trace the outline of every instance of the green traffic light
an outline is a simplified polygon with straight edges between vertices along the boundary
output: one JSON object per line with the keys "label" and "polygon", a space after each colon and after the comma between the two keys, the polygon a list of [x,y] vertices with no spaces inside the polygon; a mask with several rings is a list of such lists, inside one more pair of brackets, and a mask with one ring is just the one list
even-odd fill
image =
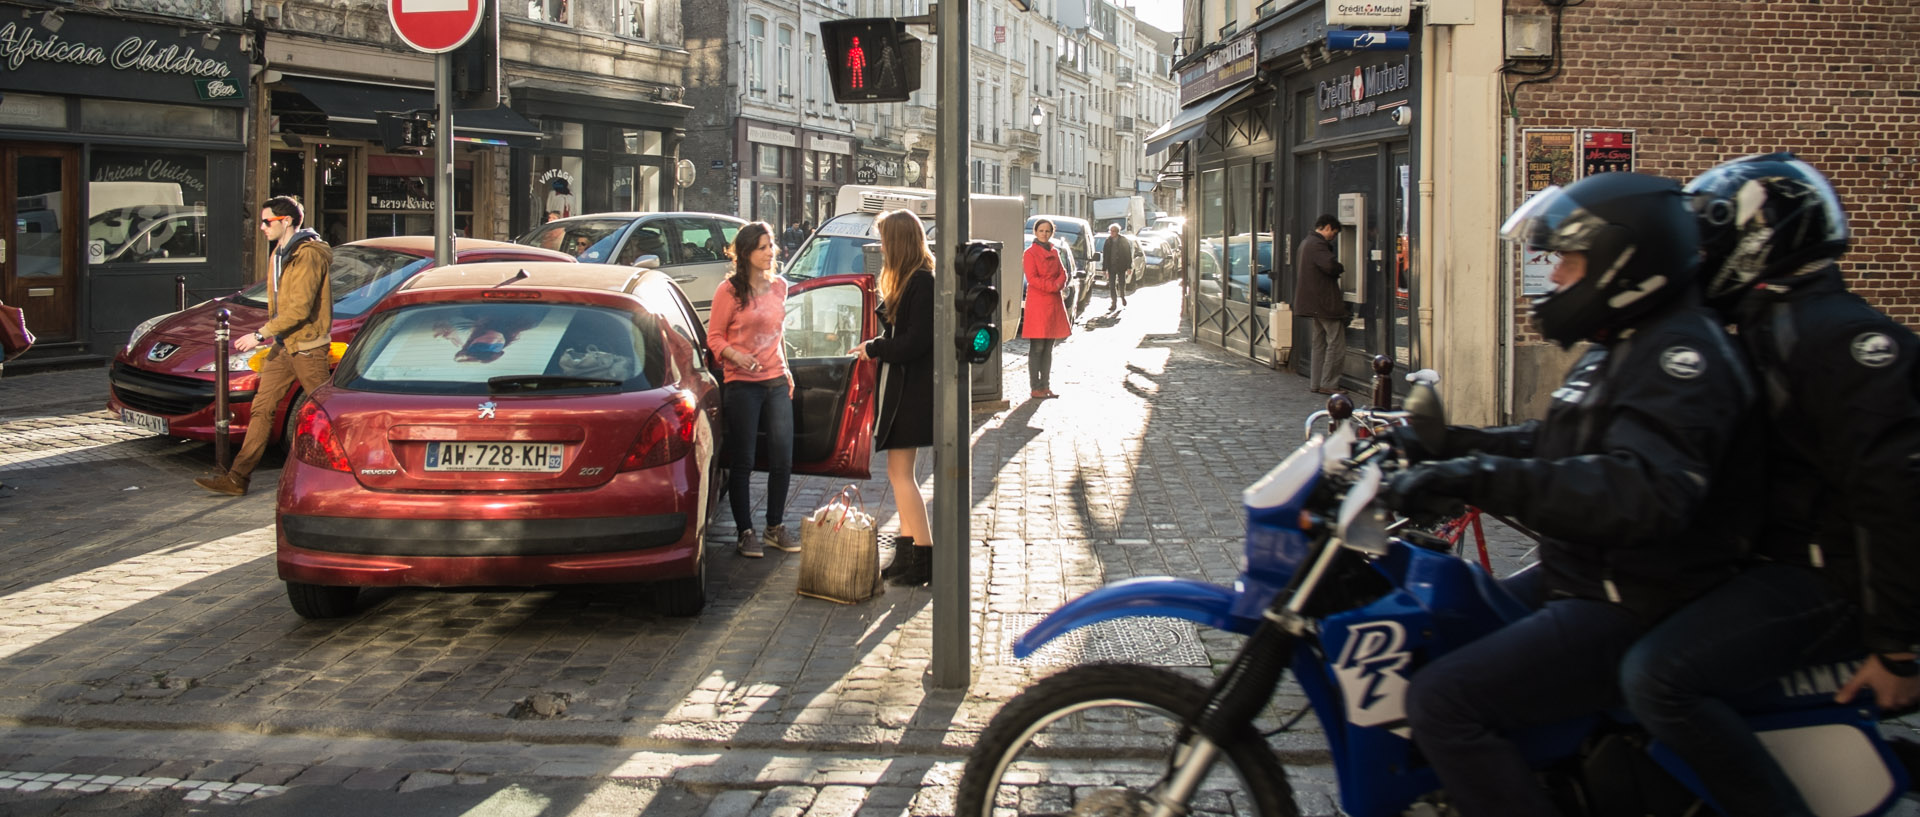
{"label": "green traffic light", "polygon": [[989,353],[993,346],[993,330],[989,327],[974,327],[970,343],[970,349],[976,355],[983,355]]}

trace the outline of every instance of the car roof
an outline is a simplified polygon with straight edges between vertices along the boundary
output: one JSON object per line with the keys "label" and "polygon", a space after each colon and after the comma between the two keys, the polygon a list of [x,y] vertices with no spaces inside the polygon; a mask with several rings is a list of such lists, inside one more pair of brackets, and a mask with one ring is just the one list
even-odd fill
{"label": "car roof", "polygon": [[[457,264],[425,270],[396,288],[395,293],[439,289],[495,288],[503,285],[520,288],[585,290],[607,292],[632,292],[635,286],[649,275],[664,275],[655,270],[608,264],[582,264],[562,261],[532,262],[507,261]],[[514,280],[523,271],[524,277]]]}
{"label": "car roof", "polygon": [[1042,218],[1055,222],[1056,228],[1060,222],[1067,222],[1085,228],[1090,228],[1091,222],[1085,219],[1070,216],[1060,215],[1037,214],[1028,218],[1029,222]]}
{"label": "car roof", "polygon": [[554,220],[548,224],[603,219],[630,219],[653,216],[664,217],[689,217],[716,218],[745,225],[745,220],[733,215],[709,212],[687,211],[645,212],[639,211],[616,211],[587,214],[582,214]]}
{"label": "car roof", "polygon": [[[435,249],[435,237],[428,235],[407,235],[364,239],[340,245],[393,250],[421,254],[432,255]],[[493,249],[523,252],[534,249],[524,245],[486,239],[455,237],[453,248],[455,252]],[[556,257],[565,254],[555,252]]]}

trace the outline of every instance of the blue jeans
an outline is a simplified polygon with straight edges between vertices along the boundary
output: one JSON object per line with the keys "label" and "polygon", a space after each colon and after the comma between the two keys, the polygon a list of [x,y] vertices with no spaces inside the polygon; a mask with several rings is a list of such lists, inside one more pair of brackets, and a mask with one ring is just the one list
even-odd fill
{"label": "blue jeans", "polygon": [[1810,817],[1809,808],[1742,716],[1721,699],[1773,683],[1795,668],[1846,647],[1857,638],[1855,607],[1810,569],[1771,562],[1746,571],[1668,617],[1630,650],[1621,668],[1621,683],[1630,710],[1649,732],[1668,745],[1696,773],[1722,814]]}
{"label": "blue jeans", "polygon": [[729,486],[730,502],[737,527],[744,533],[753,529],[749,492],[752,472],[755,464],[757,438],[761,431],[765,432],[768,473],[767,523],[769,527],[783,523],[792,471],[794,412],[787,378],[755,382],[729,382],[725,384],[723,411],[729,449]]}
{"label": "blue jeans", "polygon": [[[1646,628],[1639,617],[1619,605],[1584,599],[1558,599],[1546,602],[1535,613],[1433,661],[1413,674],[1407,698],[1407,715],[1415,742],[1436,771],[1451,803],[1466,817],[1509,815],[1548,817],[1561,814],[1510,736],[1519,731],[1598,712],[1617,701],[1618,660]],[[1515,597],[1531,603],[1541,597],[1538,568],[1508,580]]]}

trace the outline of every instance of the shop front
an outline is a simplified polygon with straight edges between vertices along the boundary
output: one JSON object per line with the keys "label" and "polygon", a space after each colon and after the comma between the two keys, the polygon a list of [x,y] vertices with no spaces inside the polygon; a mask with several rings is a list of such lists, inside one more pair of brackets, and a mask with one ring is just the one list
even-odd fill
{"label": "shop front", "polygon": [[254,235],[242,196],[244,168],[243,124],[248,102],[248,65],[238,28],[91,15],[73,7],[58,11],[0,3],[0,87],[0,222],[13,227],[0,238],[0,300],[24,310],[28,325],[40,338],[33,352],[8,366],[9,375],[40,365],[108,358],[139,321],[175,309],[177,279],[183,278],[194,296],[240,285],[241,246]]}
{"label": "shop front", "polygon": [[799,211],[792,201],[801,134],[798,128],[778,126],[741,119],[737,127],[734,155],[740,157],[739,181],[742,217],[752,221],[763,221],[775,226],[776,233],[799,218]]}
{"label": "shop front", "polygon": [[834,215],[839,187],[854,181],[854,146],[852,140],[843,136],[806,132],[805,137],[806,149],[802,151],[799,186],[803,197],[798,219],[808,222],[809,228],[816,228]]}
{"label": "shop front", "polygon": [[656,100],[617,100],[529,87],[515,90],[514,108],[537,122],[544,137],[534,149],[516,152],[514,178],[522,180],[521,192],[512,204],[512,219],[515,235],[550,218],[601,212],[660,212],[680,209],[679,190],[692,182],[692,167],[677,163],[688,105]]}

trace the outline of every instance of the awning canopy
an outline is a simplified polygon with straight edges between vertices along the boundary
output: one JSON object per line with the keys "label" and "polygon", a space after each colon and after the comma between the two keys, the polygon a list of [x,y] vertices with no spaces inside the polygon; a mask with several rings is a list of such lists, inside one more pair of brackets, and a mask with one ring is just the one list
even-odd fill
{"label": "awning canopy", "polygon": [[1169,121],[1147,136],[1145,151],[1148,156],[1161,152],[1174,142],[1187,141],[1199,135],[1204,130],[1207,117],[1215,111],[1253,93],[1253,83],[1248,83],[1237,90],[1219,94],[1182,110]]}
{"label": "awning canopy", "polygon": [[[434,91],[430,89],[288,76],[286,82],[327,116],[330,133],[335,137],[377,139],[376,114],[412,111],[430,111],[434,106]],[[536,145],[541,135],[538,126],[504,106],[490,110],[455,110],[454,115],[455,140],[525,147]]]}

